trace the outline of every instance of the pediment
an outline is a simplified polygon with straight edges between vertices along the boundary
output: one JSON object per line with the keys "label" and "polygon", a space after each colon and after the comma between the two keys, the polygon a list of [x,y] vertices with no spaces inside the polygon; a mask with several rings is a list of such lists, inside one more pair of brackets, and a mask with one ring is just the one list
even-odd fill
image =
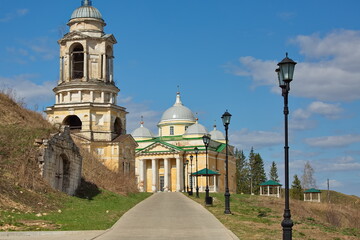
{"label": "pediment", "polygon": [[152,144],[137,152],[137,154],[145,154],[162,153],[178,153],[182,151],[183,150],[171,144],[160,142],[156,142]]}
{"label": "pediment", "polygon": [[114,44],[118,43],[117,42],[117,41],[113,34],[107,34],[102,37],[107,40],[108,41],[109,41]]}
{"label": "pediment", "polygon": [[89,38],[91,37],[80,32],[71,32],[67,34],[61,39],[58,41],[61,42],[66,40],[81,39]]}

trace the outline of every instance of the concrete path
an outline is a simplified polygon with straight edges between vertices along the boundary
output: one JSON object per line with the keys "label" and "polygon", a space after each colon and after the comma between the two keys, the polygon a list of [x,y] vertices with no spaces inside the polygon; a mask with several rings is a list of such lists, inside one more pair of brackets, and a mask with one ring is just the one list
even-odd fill
{"label": "concrete path", "polygon": [[139,240],[148,239],[165,240],[178,239],[231,240],[238,239],[234,234],[223,226],[215,217],[199,204],[186,197],[181,193],[157,193],[140,203],[123,215],[117,223],[111,228],[105,231],[93,231],[69,232],[62,236],[60,231],[55,235],[25,237],[11,236],[14,238],[6,238],[0,232],[0,240],[40,240],[44,239],[55,240],[59,239],[76,240]]}

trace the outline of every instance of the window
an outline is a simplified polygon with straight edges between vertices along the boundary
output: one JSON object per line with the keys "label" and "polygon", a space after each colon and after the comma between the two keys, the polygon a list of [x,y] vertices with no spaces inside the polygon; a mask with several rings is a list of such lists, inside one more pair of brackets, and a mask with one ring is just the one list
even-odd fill
{"label": "window", "polygon": [[170,135],[174,135],[174,126],[170,126]]}
{"label": "window", "polygon": [[188,126],[185,126],[185,132],[188,128]]}
{"label": "window", "polygon": [[81,44],[77,44],[73,49],[71,53],[72,59],[72,79],[78,79],[83,78],[84,74],[84,50],[82,45]]}

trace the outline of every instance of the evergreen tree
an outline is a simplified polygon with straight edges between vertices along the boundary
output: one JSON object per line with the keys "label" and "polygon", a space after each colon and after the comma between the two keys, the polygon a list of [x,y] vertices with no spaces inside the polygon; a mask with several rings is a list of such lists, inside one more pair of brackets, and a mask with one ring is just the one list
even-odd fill
{"label": "evergreen tree", "polygon": [[294,175],[294,179],[292,183],[291,190],[291,197],[295,199],[302,200],[303,200],[303,190],[301,184],[301,182],[297,175]]}
{"label": "evergreen tree", "polygon": [[273,160],[270,170],[269,175],[269,179],[274,181],[279,182],[279,179],[277,169],[276,163]]}
{"label": "evergreen tree", "polygon": [[250,193],[250,188],[249,171],[248,164],[245,156],[242,150],[240,152],[237,148],[235,152],[236,160],[236,173],[237,189],[237,193]]}
{"label": "evergreen tree", "polygon": [[302,177],[302,185],[303,189],[317,188],[316,187],[316,182],[314,176],[314,170],[310,164],[309,161],[307,161],[304,166],[304,169]]}
{"label": "evergreen tree", "polygon": [[266,174],[264,168],[264,164],[260,154],[258,153],[254,153],[254,151],[252,147],[249,157],[250,171],[251,183],[252,189],[252,193],[259,194],[259,184],[265,181],[266,181]]}

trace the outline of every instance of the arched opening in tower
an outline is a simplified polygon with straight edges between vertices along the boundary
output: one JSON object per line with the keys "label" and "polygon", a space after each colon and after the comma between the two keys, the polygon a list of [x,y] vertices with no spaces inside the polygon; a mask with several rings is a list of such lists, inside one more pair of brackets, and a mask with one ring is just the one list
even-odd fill
{"label": "arched opening in tower", "polygon": [[68,125],[70,128],[70,130],[81,130],[82,128],[82,122],[78,116],[74,115],[69,115],[71,116],[68,116],[64,119],[63,124],[64,125]]}
{"label": "arched opening in tower", "polygon": [[82,45],[80,44],[76,44],[73,48],[72,53],[71,51],[72,59],[72,79],[79,79],[83,78],[84,74],[84,49]]}
{"label": "arched opening in tower", "polygon": [[122,124],[120,118],[117,117],[115,120],[114,125],[114,132],[119,135],[122,133]]}

